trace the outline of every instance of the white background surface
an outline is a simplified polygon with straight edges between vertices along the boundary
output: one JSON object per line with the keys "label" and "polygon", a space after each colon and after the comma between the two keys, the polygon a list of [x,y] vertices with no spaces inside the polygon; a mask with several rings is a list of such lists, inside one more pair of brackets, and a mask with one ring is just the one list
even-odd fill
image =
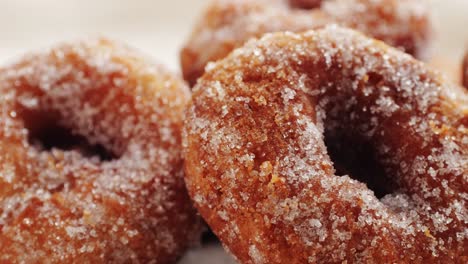
{"label": "white background surface", "polygon": [[[148,54],[175,71],[179,71],[178,52],[187,37],[194,22],[200,15],[202,9],[210,0],[75,0],[0,0],[0,65],[12,59],[27,51],[46,47],[58,41],[80,38],[86,36],[105,36],[126,42]],[[437,33],[433,51],[434,56],[452,64],[457,65],[468,42],[468,0],[429,0],[433,8],[434,17]],[[182,264],[197,263],[234,263],[218,247],[210,247],[200,251],[192,251],[182,260]]]}

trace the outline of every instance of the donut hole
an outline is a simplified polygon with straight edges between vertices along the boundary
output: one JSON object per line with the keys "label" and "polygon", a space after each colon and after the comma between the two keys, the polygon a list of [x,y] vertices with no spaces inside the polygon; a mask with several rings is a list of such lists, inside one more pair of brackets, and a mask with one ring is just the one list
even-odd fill
{"label": "donut hole", "polygon": [[57,149],[65,151],[76,151],[86,158],[97,158],[101,161],[110,161],[118,158],[119,157],[100,144],[91,144],[85,136],[75,134],[71,129],[60,124],[60,116],[58,113],[51,111],[42,111],[26,110],[22,112],[22,117],[24,121],[24,125],[28,132],[28,141],[30,145],[42,151],[50,151],[53,149]]}
{"label": "donut hole", "polygon": [[289,0],[289,3],[292,8],[297,9],[301,9],[308,10],[318,8],[321,6],[323,0]]}
{"label": "donut hole", "polygon": [[373,191],[377,198],[381,198],[396,191],[398,189],[395,183],[391,181],[387,175],[383,166],[378,161],[376,157],[374,148],[370,142],[356,138],[342,137],[338,138],[325,136],[325,141],[328,151],[328,153],[334,164],[337,175],[348,175],[352,178],[366,184],[369,189]]}

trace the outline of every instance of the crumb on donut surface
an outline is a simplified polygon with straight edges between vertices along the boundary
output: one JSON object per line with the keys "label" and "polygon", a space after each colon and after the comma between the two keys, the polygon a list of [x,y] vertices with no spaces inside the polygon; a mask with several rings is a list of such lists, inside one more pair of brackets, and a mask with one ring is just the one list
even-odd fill
{"label": "crumb on donut surface", "polygon": [[[186,159],[186,183],[200,213],[227,248],[242,263],[387,263],[462,263],[468,261],[468,181],[468,95],[461,87],[455,86],[408,55],[353,31],[335,26],[328,26],[321,30],[297,34],[291,32],[268,34],[237,49],[224,59],[210,65],[193,90],[193,99],[186,112],[186,124],[184,130],[184,151]],[[380,199],[362,183],[348,176],[336,176],[333,162],[328,155],[323,136],[350,140],[336,142],[346,147],[353,139],[373,143],[375,155],[396,187]],[[284,184],[270,184],[277,179],[269,174],[284,179]]]}

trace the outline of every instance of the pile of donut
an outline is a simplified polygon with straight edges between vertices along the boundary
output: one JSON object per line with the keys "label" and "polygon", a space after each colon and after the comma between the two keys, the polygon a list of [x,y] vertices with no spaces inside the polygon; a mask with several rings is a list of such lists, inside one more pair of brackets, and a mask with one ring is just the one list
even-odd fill
{"label": "pile of donut", "polygon": [[[43,52],[32,53],[0,69],[0,263],[175,263],[187,248],[198,244],[207,224],[229,252],[241,263],[468,263],[468,94],[466,90],[418,59],[427,59],[432,30],[426,2],[417,0],[215,0],[207,9],[181,53],[181,65],[185,81],[126,45],[104,39],[95,39],[59,45]],[[468,87],[468,54],[464,61],[463,82]]]}

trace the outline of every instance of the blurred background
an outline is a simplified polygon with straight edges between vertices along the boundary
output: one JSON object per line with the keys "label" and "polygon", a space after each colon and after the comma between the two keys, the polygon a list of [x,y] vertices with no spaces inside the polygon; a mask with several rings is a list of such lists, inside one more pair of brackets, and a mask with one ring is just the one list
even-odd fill
{"label": "blurred background", "polygon": [[[195,20],[200,17],[200,13],[211,0],[53,0],[0,0],[0,65],[18,56],[27,51],[46,47],[58,41],[80,38],[84,36],[105,36],[126,42],[148,54],[175,71],[179,71],[179,63],[178,52],[189,34]],[[436,37],[432,53],[438,67],[452,74],[456,71],[465,49],[468,45],[468,30],[463,27],[468,26],[468,0],[428,0],[432,6],[436,31]],[[180,264],[200,263],[209,264],[234,263],[231,258],[224,253],[220,246],[210,245],[200,249],[189,252]]]}
{"label": "blurred background", "polygon": [[[0,64],[6,60],[14,57],[28,50],[41,48],[61,40],[73,39],[90,35],[100,35],[124,41],[152,56],[174,70],[178,70],[178,51],[187,37],[194,22],[200,15],[201,10],[208,4],[210,0],[173,0],[169,1],[159,0],[0,0]],[[468,21],[468,0],[426,0],[432,3],[438,33],[434,53],[437,58],[441,57],[445,60],[459,60],[462,52],[468,42],[468,31],[465,27]]]}
{"label": "blurred background", "polygon": [[144,51],[175,70],[178,65],[178,51],[189,32],[193,22],[203,7],[207,4],[209,0],[173,0],[169,1],[157,0],[0,0],[0,64],[7,59],[31,49],[36,49],[47,46],[58,41],[79,38],[85,36],[104,36],[123,41]]}

